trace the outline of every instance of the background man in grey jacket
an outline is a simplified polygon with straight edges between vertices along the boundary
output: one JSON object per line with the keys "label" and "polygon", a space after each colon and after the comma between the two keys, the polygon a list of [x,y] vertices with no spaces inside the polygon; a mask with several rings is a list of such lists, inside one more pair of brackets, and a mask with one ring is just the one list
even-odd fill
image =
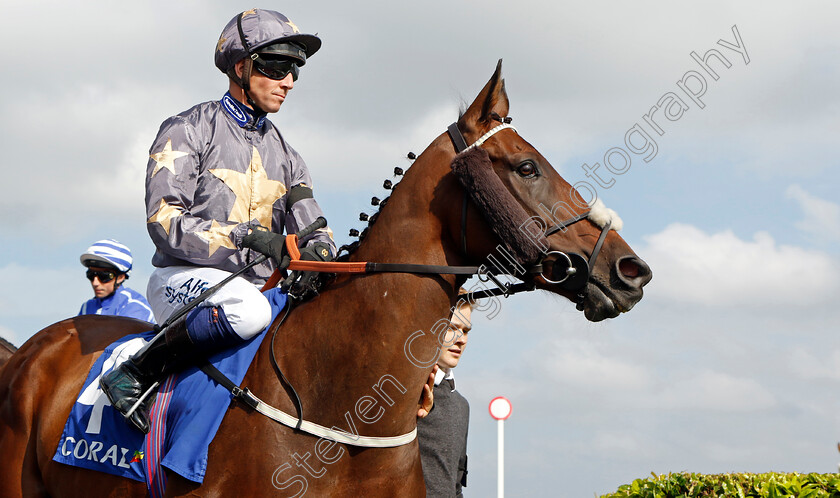
{"label": "background man in grey jacket", "polygon": [[[452,326],[445,339],[437,364],[439,368],[435,378],[434,397],[434,405],[427,417],[418,419],[418,438],[425,483],[428,497],[462,497],[462,486],[466,486],[467,464],[466,450],[469,419],[469,403],[455,388],[453,369],[458,365],[468,340],[468,334],[471,329],[470,321],[472,306],[464,300],[459,300],[459,305],[450,319]],[[459,296],[463,298],[464,293],[463,288]]]}

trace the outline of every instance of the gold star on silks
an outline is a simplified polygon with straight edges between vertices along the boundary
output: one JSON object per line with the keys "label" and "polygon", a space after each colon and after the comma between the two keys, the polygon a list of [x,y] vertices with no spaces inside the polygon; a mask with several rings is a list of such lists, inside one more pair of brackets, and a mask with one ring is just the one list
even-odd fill
{"label": "gold star on silks", "polygon": [[300,33],[300,31],[298,27],[289,19],[287,19],[287,24],[293,29],[294,33]]}
{"label": "gold star on silks", "polygon": [[288,191],[282,182],[268,179],[267,174],[258,151],[253,147],[252,158],[247,171],[243,173],[227,169],[211,169],[210,172],[224,182],[235,194],[236,198],[229,214],[228,221],[239,223],[247,222],[255,219],[263,226],[271,230],[273,204]]}
{"label": "gold star on silks", "polygon": [[237,225],[233,224],[228,226],[222,226],[217,220],[212,220],[210,229],[203,232],[196,232],[197,235],[208,242],[208,256],[212,256],[217,251],[219,247],[224,247],[232,249],[236,249],[235,245],[230,239],[229,234]]}
{"label": "gold star on silks", "polygon": [[217,45],[217,51],[220,52],[222,51],[222,45],[226,40],[227,39],[223,36],[219,38]]}
{"label": "gold star on silks", "polygon": [[256,14],[256,8],[250,10],[242,12],[242,17],[243,17],[250,14]]}
{"label": "gold star on silks", "polygon": [[153,176],[160,170],[164,168],[170,170],[172,174],[176,174],[174,164],[175,159],[188,155],[188,152],[174,151],[172,149],[171,137],[167,142],[162,151],[157,153],[151,154],[150,158],[157,162],[151,176]]}
{"label": "gold star on silks", "polygon": [[151,217],[147,221],[147,223],[152,223],[156,222],[160,224],[168,235],[170,231],[171,221],[172,219],[181,215],[181,210],[179,207],[168,204],[165,200],[161,199],[158,211]]}

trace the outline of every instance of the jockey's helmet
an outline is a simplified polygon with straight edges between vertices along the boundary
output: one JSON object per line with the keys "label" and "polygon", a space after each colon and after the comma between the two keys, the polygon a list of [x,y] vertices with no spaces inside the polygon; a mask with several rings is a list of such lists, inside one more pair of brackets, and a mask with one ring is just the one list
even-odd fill
{"label": "jockey's helmet", "polygon": [[[296,25],[284,15],[275,11],[260,9],[253,9],[238,14],[225,26],[216,45],[215,56],[215,65],[248,92],[252,66],[254,62],[261,63],[260,56],[279,56],[296,59],[300,67],[321,47],[321,39],[314,35],[301,33]],[[246,60],[241,79],[236,73],[235,66],[242,59]]]}
{"label": "jockey's helmet", "polygon": [[93,244],[80,256],[80,260],[83,265],[87,267],[93,266],[100,267],[112,268],[127,276],[131,269],[133,260],[131,253],[128,247],[113,239],[99,240]]}

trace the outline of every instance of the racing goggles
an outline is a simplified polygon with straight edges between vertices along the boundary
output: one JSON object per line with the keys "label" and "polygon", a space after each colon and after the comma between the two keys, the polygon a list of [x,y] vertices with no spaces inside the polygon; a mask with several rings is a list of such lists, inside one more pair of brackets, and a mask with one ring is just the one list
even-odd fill
{"label": "racing goggles", "polygon": [[86,276],[92,283],[95,278],[99,279],[100,283],[108,283],[116,277],[115,273],[111,271],[99,271],[91,269],[86,270]]}
{"label": "racing goggles", "polygon": [[279,59],[267,59],[263,57],[257,57],[253,59],[254,63],[254,68],[260,73],[273,80],[282,80],[291,72],[294,82],[298,79],[300,69],[299,65],[299,61],[292,59],[285,58]]}

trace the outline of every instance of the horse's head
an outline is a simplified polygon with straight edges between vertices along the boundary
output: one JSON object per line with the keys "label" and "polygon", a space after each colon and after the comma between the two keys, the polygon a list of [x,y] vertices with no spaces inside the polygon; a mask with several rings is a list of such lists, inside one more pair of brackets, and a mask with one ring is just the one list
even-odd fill
{"label": "horse's head", "polygon": [[500,60],[496,71],[479,95],[457,122],[457,129],[449,128],[455,150],[468,147],[453,160],[452,168],[459,181],[449,184],[464,191],[465,202],[449,212],[452,243],[472,261],[492,261],[488,268],[504,266],[508,272],[534,282],[537,287],[562,295],[576,302],[589,321],[600,321],[630,310],[642,297],[644,285],[650,281],[652,275],[648,266],[614,230],[621,229],[621,219],[599,201],[589,205],[577,191],[557,173],[547,160],[508,124],[509,101],[505,91]]}

